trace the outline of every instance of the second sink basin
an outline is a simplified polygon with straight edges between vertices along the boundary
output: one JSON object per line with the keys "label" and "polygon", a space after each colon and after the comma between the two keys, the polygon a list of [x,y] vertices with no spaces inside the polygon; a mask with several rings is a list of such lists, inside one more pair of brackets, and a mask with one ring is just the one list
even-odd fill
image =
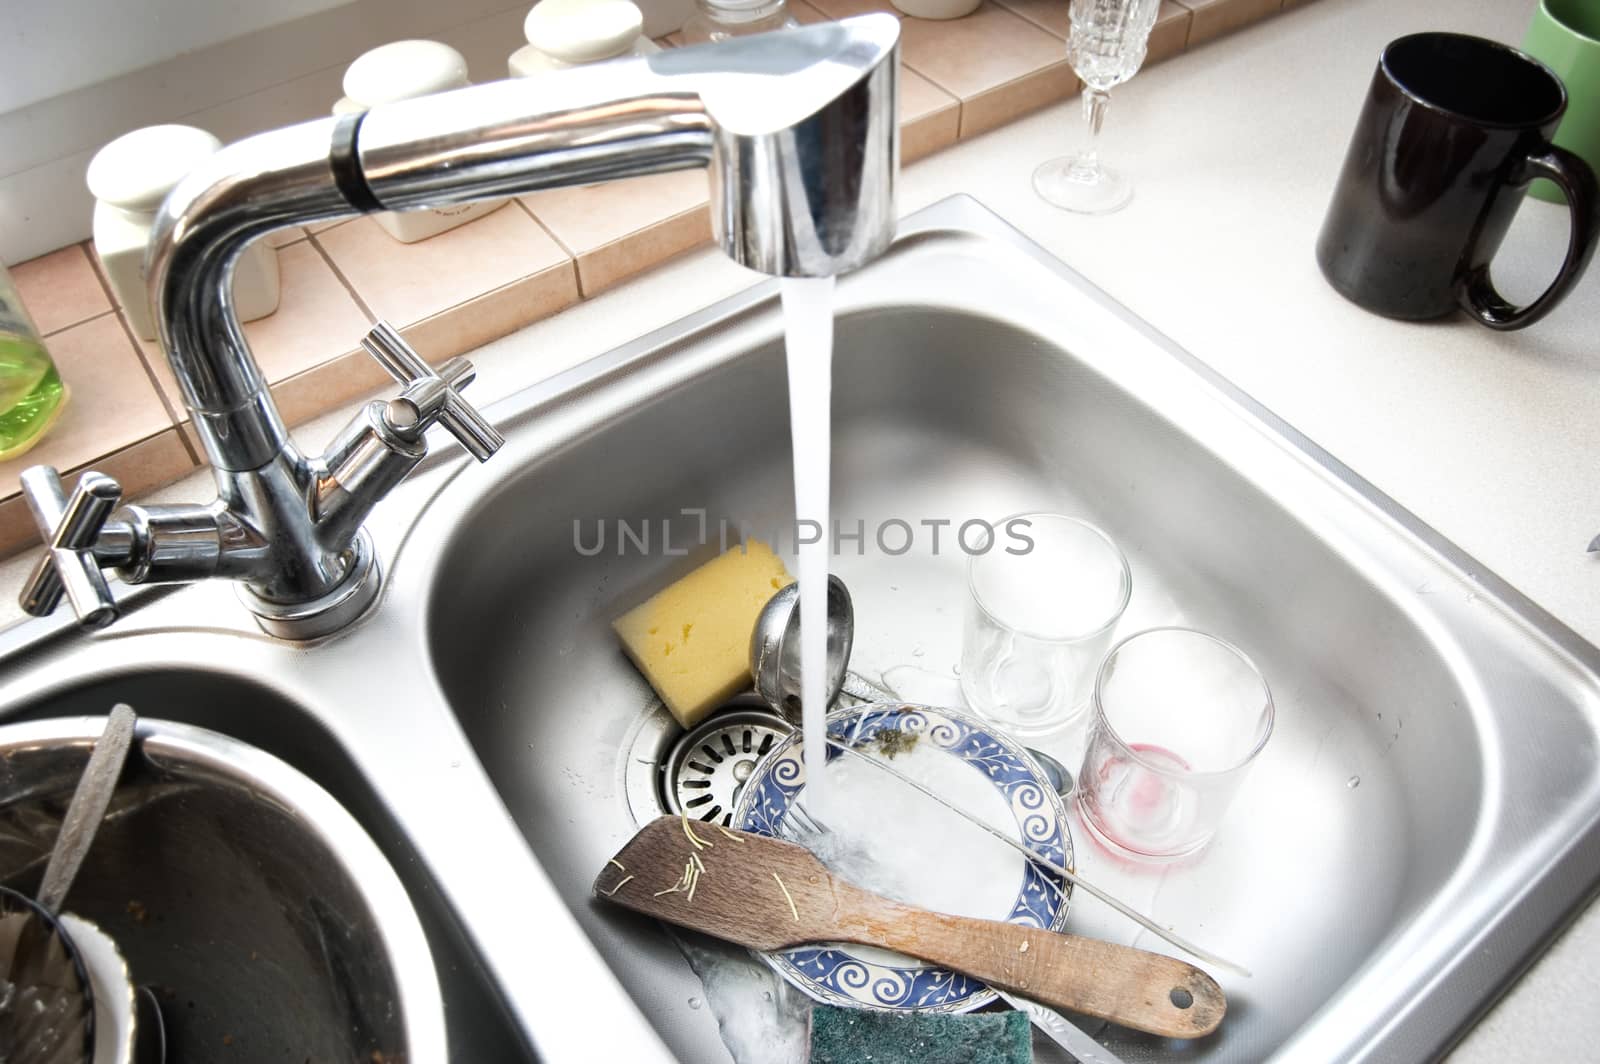
{"label": "second sink basin", "polygon": [[[1062,267],[964,201],[925,212],[886,259],[840,282],[834,374],[833,516],[847,534],[834,565],[856,597],[856,667],[923,686],[949,683],[959,650],[966,560],[954,537],[962,522],[1042,509],[1087,516],[1128,551],[1136,590],[1121,631],[1176,622],[1215,632],[1246,648],[1264,670],[1278,703],[1277,730],[1211,849],[1191,866],[1148,874],[1099,860],[1094,875],[1165,922],[1253,969],[1253,979],[1222,977],[1233,1007],[1220,1032],[1193,1048],[1190,1059],[1411,1058],[1446,1047],[1587,888],[1552,871],[1595,847],[1591,817],[1600,809],[1593,653],[1316,449]],[[593,876],[636,826],[625,788],[632,734],[650,718],[652,694],[615,646],[610,619],[733,541],[793,522],[785,373],[771,288],[737,298],[498,408],[512,438],[494,477],[463,478],[436,498],[401,555],[400,580],[426,617],[428,653],[469,742],[559,892],[639,1007],[683,1060],[724,1060],[713,1017],[689,1006],[700,985],[663,934],[589,900]],[[1131,931],[1080,897],[1072,926],[1131,941]]]}
{"label": "second sink basin", "polygon": [[[173,1060],[439,1060],[446,1051],[444,1011],[427,942],[403,888],[371,841],[329,795],[277,758],[210,730],[147,718],[139,721],[135,747],[63,908],[94,923],[115,941],[136,984],[150,987],[160,1003],[167,1051]],[[0,728],[0,869],[14,889],[35,893],[68,805],[105,718],[96,716],[15,723]]]}

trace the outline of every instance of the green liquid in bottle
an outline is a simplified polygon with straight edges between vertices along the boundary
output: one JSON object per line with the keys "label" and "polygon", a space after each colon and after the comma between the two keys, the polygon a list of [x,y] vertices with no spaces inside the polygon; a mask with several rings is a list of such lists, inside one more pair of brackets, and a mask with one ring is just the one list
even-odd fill
{"label": "green liquid in bottle", "polygon": [[67,391],[48,353],[40,342],[32,338],[7,332],[0,334],[0,460],[12,458],[24,452],[40,439],[59,414],[65,402]]}

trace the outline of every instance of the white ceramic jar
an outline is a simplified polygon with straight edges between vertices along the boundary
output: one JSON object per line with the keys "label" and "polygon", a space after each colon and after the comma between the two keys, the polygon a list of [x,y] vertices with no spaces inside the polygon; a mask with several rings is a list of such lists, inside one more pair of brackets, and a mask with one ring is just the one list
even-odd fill
{"label": "white ceramic jar", "polygon": [[[107,144],[90,161],[85,180],[97,201],[93,216],[93,243],[111,287],[137,336],[154,341],[157,328],[145,279],[144,256],[157,211],[169,193],[192,169],[221,148],[221,140],[204,130],[184,125],[160,125],[135,130]],[[235,270],[233,292],[237,316],[242,322],[264,317],[276,311],[281,296],[276,250],[260,240],[247,248]]]}
{"label": "white ceramic jar", "polygon": [[[332,109],[335,115],[365,110],[382,104],[468,87],[469,83],[466,60],[456,49],[439,42],[424,40],[403,40],[380,46],[361,55],[347,70],[342,83],[346,95]],[[414,243],[460,226],[506,205],[505,199],[463,205],[374,214],[375,221],[396,240],[405,243]]]}
{"label": "white ceramic jar", "polygon": [[905,14],[913,17],[932,20],[948,20],[966,16],[974,12],[981,4],[982,0],[891,0],[892,5]]}
{"label": "white ceramic jar", "polygon": [[510,56],[508,66],[511,77],[534,76],[581,64],[628,56],[647,55],[659,51],[659,47],[642,34],[643,19],[639,8],[629,0],[542,0],[530,10],[523,24],[528,43]]}

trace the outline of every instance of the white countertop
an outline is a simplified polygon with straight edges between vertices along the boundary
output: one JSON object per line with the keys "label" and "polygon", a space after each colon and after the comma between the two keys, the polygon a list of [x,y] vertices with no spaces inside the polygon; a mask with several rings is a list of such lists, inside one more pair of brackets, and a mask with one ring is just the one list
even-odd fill
{"label": "white countertop", "polygon": [[[955,193],[970,193],[1228,378],[1593,643],[1600,642],[1600,564],[1583,551],[1600,523],[1600,263],[1549,318],[1522,333],[1496,334],[1461,317],[1441,323],[1401,324],[1367,314],[1336,295],[1316,269],[1313,244],[1377,54],[1387,40],[1420,29],[1460,30],[1516,43],[1534,0],[1454,0],[1449,4],[1408,4],[1385,0],[1318,0],[1146,71],[1112,93],[1104,156],[1137,179],[1132,206],[1112,217],[1082,218],[1055,211],[1032,194],[1030,171],[1077,139],[1081,121],[1075,100],[951,149],[906,170],[899,199],[906,213]],[[707,249],[479,350],[473,397],[483,403],[606,350],[749,285],[755,278]],[[1591,1060],[1600,1039],[1600,974],[1586,960],[1600,953],[1600,905],[1592,905],[1466,1039],[1451,1059],[1466,1064],[1514,1059]],[[1509,296],[1527,298],[1553,274],[1567,237],[1565,208],[1528,200],[1496,264],[1496,279]],[[208,472],[157,493],[156,498],[209,499]],[[9,604],[31,558],[0,565],[0,593]],[[308,445],[321,443],[347,415],[340,413],[296,433]]]}

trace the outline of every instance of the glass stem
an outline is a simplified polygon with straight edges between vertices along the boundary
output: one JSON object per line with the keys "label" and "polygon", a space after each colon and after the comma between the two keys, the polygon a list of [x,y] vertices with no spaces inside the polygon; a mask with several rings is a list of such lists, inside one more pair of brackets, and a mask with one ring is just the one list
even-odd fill
{"label": "glass stem", "polygon": [[1100,168],[1098,149],[1099,145],[1099,136],[1110,97],[1108,92],[1086,86],[1082,99],[1084,116],[1089,128],[1089,139],[1087,145],[1079,154],[1076,168],[1084,172],[1097,174]]}

